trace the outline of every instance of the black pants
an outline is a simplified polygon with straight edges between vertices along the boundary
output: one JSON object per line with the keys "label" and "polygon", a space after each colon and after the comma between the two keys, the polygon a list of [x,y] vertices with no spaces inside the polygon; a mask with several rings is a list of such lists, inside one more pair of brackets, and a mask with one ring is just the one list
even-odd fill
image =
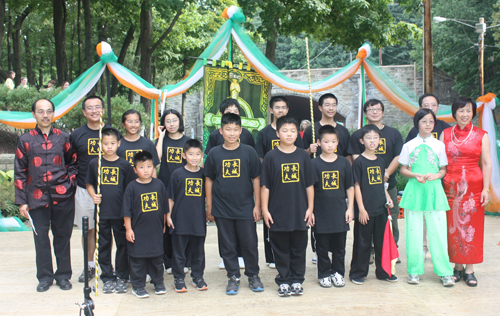
{"label": "black pants", "polygon": [[317,248],[316,242],[315,231],[315,227],[311,227],[310,232],[311,244],[311,248],[314,253],[316,253],[316,246]]}
{"label": "black pants", "polygon": [[[315,233],[316,241],[317,265],[317,269],[318,279],[321,279],[337,273],[344,276],[345,272],[345,266],[346,240],[347,232],[342,232],[338,233],[329,233],[323,234],[319,233]],[[329,256],[329,251],[333,252],[331,262]]]}
{"label": "black pants", "polygon": [[141,258],[129,256],[130,268],[130,282],[134,288],[138,288],[145,287],[146,278],[146,274],[149,274],[152,280],[151,282],[156,285],[164,284],[163,271],[163,256],[154,257],[148,258]]}
{"label": "black pants", "polygon": [[236,220],[220,218],[215,217],[218,232],[219,252],[223,259],[228,278],[234,275],[238,278],[241,276],[239,266],[238,259],[237,244],[239,243],[241,250],[241,254],[245,262],[245,275],[250,277],[250,276],[259,274],[258,255],[258,240],[256,230],[256,224],[253,219],[247,220]]}
{"label": "black pants", "polygon": [[[45,207],[28,210],[33,221],[34,227],[38,235],[33,232],[36,253],[37,279],[40,281],[48,281],[50,284],[54,280],[71,279],[72,273],[70,253],[70,241],[73,229],[73,224],[75,213],[74,202],[74,198],[71,198],[53,205],[52,200],[49,199],[48,207]],[[52,257],[49,234],[48,234],[50,228],[52,230],[53,238],[53,246],[56,259],[57,269],[55,273],[53,271]]]}
{"label": "black pants", "polygon": [[381,268],[381,258],[384,232],[387,220],[387,215],[385,212],[380,215],[371,217],[366,225],[361,224],[358,219],[355,220],[354,231],[353,254],[351,264],[351,268],[349,277],[352,279],[357,279],[367,277],[369,269],[369,263],[371,240],[373,239],[375,254],[375,261],[376,267],[375,274],[378,279],[385,279],[390,276]]}
{"label": "black pants", "polygon": [[266,263],[275,263],[274,253],[273,252],[269,239],[269,228],[263,222],[263,231],[264,239],[265,255]]}
{"label": "black pants", "polygon": [[206,236],[180,235],[175,233],[171,235],[173,248],[172,267],[172,271],[175,278],[184,279],[185,275],[184,268],[186,265],[186,252],[188,248],[192,250],[190,252],[191,260],[191,277],[194,279],[203,277],[205,266],[205,255],[204,246]]}
{"label": "black pants", "polygon": [[[112,281],[117,277],[121,279],[129,279],[130,270],[128,260],[126,235],[126,231],[123,219],[100,219],[99,224],[99,263],[101,270],[101,278],[103,282]],[[112,249],[113,235],[116,245],[115,266],[116,277],[113,273],[112,258]]]}
{"label": "black pants", "polygon": [[275,263],[279,274],[276,276],[275,281],[278,285],[282,284],[303,283],[306,266],[306,253],[308,238],[308,230],[302,231],[281,232],[271,231],[269,232],[271,245],[273,249],[275,257]]}
{"label": "black pants", "polygon": [[172,258],[173,254],[172,243],[171,235],[169,232],[168,226],[163,235],[163,246],[164,250],[163,259],[165,269],[171,268],[172,266]]}

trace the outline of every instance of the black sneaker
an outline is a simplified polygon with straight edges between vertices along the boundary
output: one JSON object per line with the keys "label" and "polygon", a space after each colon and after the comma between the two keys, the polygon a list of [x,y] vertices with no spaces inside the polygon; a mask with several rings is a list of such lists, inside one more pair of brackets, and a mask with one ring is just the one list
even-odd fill
{"label": "black sneaker", "polygon": [[[89,267],[89,281],[93,278],[95,277],[95,267]],[[84,270],[80,276],[79,275],[78,282],[83,283],[85,282],[85,272]]]}
{"label": "black sneaker", "polygon": [[147,298],[149,297],[149,293],[146,291],[144,287],[140,287],[142,288],[133,288],[131,292],[139,298]]}
{"label": "black sneaker", "polygon": [[44,292],[48,290],[53,283],[54,282],[50,282],[43,280],[38,284],[38,285],[36,289],[38,293],[39,292]]}
{"label": "black sneaker", "polygon": [[164,284],[163,283],[161,284],[155,285],[155,294],[157,295],[161,295],[166,294],[166,289]]}
{"label": "black sneaker", "polygon": [[383,280],[393,283],[398,281],[398,279],[395,275],[391,275],[390,277],[380,279],[378,280]]}
{"label": "black sneaker", "polygon": [[291,293],[291,289],[289,284],[280,284],[278,291],[278,295],[281,297],[284,297],[289,296],[293,293]]}
{"label": "black sneaker", "polygon": [[127,291],[127,289],[126,280],[118,278],[117,277],[115,288],[116,293],[126,293]]}
{"label": "black sneaker", "polygon": [[351,278],[351,280],[350,278],[351,282],[357,285],[363,285],[364,283],[364,278]]}
{"label": "black sneaker", "polygon": [[115,282],[111,280],[107,280],[109,281],[105,281],[103,287],[103,293],[105,293],[107,294],[115,292]]}
{"label": "black sneaker", "polygon": [[291,286],[291,295],[303,295],[303,289],[300,283],[293,283]]}
{"label": "black sneaker", "polygon": [[249,283],[249,287],[255,292],[260,292],[264,291],[264,287],[258,275],[253,275],[253,276],[248,278]]}
{"label": "black sneaker", "polygon": [[174,288],[175,292],[180,293],[182,293],[187,292],[187,288],[184,279],[176,278],[174,280]]}
{"label": "black sneaker", "polygon": [[226,294],[229,295],[234,295],[238,294],[238,292],[240,284],[240,279],[236,278],[237,277],[233,275],[230,279],[229,277],[227,288],[226,286]]}
{"label": "black sneaker", "polygon": [[192,284],[192,286],[196,288],[199,291],[207,290],[208,289],[208,285],[206,283],[203,278],[199,277],[201,278],[193,279]]}

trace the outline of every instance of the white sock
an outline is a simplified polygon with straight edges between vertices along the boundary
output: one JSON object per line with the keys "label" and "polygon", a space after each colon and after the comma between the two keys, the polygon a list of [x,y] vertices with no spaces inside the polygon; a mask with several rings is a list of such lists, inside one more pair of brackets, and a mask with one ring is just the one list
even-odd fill
{"label": "white sock", "polygon": [[89,261],[88,264],[89,269],[90,268],[94,268],[95,266],[95,265],[94,261]]}

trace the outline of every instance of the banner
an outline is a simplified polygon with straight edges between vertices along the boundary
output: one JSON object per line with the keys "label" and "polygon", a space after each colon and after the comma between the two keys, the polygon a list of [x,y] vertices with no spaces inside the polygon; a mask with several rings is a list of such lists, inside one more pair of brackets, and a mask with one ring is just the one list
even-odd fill
{"label": "banner", "polygon": [[204,71],[204,95],[203,146],[205,150],[210,133],[219,128],[220,126],[221,115],[219,111],[219,106],[222,101],[228,98],[237,99],[243,111],[240,114],[242,121],[242,126],[250,131],[255,139],[259,131],[267,125],[267,115],[268,109],[269,83],[257,73],[251,70],[235,69],[223,67],[216,67],[206,65]]}

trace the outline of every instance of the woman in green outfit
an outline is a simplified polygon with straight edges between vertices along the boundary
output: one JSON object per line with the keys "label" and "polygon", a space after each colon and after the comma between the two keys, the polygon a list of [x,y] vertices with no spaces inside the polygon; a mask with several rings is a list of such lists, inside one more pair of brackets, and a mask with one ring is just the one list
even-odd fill
{"label": "woman in green outfit", "polygon": [[431,133],[436,121],[436,116],[431,110],[423,108],[414,115],[414,126],[420,132],[415,138],[405,144],[399,157],[400,171],[403,176],[410,178],[404,192],[400,205],[405,211],[405,235],[407,259],[408,284],[419,284],[419,275],[424,274],[423,229],[423,221],[424,215],[428,233],[434,271],[441,279],[445,287],[453,286],[455,282],[452,277],[453,271],[449,261],[447,242],[447,231],[446,212],[449,208],[448,202],[440,180],[446,173],[447,160],[444,143],[434,138]]}

